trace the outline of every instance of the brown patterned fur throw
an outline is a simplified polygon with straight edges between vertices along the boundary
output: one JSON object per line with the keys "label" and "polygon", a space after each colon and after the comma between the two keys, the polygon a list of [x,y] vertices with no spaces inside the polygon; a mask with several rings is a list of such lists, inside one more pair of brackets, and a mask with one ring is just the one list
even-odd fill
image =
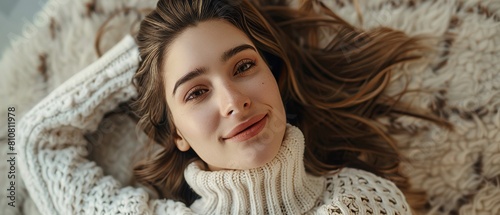
{"label": "brown patterned fur throw", "polygon": [[[426,45],[435,49],[420,63],[400,67],[385,94],[396,94],[406,87],[408,91],[401,99],[414,107],[421,108],[442,117],[453,125],[453,130],[446,129],[430,122],[408,116],[378,119],[389,129],[409,131],[402,133],[394,133],[392,137],[396,139],[405,158],[403,167],[413,186],[427,192],[428,214],[500,214],[500,0],[322,0],[325,4],[351,24],[362,29],[369,29],[382,26],[402,31],[411,36],[426,35]],[[9,151],[6,118],[9,107],[15,107],[16,119],[20,119],[31,108],[54,89],[70,77],[96,60],[100,54],[95,50],[95,45],[104,53],[126,35],[135,32],[143,14],[156,6],[156,0],[137,0],[115,1],[93,0],[49,0],[43,9],[15,40],[11,41],[12,46],[4,52],[0,61],[0,86],[2,123],[0,123],[0,153],[4,159]],[[145,138],[135,131],[135,125],[125,105],[115,111],[107,114],[96,131],[86,136],[89,142],[89,159],[101,166],[105,174],[113,176],[124,185],[132,184],[132,165],[137,161],[138,139]],[[0,201],[0,210],[3,215],[26,214],[40,214],[26,190],[20,175],[16,173],[16,186],[15,207],[9,206],[6,191],[10,183],[4,173],[0,183],[3,192]],[[0,164],[1,173],[8,172],[10,167],[5,158]],[[97,32],[103,32],[100,41],[96,44]],[[104,32],[99,30],[106,21]]]}

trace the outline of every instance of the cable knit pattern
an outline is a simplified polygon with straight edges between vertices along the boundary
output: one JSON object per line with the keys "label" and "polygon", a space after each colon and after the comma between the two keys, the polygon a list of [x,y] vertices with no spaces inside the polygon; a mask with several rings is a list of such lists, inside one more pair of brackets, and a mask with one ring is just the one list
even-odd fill
{"label": "cable knit pattern", "polygon": [[19,161],[22,177],[28,190],[40,212],[45,214],[149,214],[153,211],[158,212],[170,211],[174,215],[186,210],[184,204],[171,201],[148,202],[148,194],[142,189],[129,187],[121,188],[120,183],[110,176],[104,176],[101,168],[85,158],[88,154],[83,134],[96,129],[104,114],[113,109],[120,103],[128,100],[137,94],[131,82],[138,65],[138,51],[132,37],[128,36],[109,52],[93,64],[64,83],[37,105],[23,117],[19,126],[21,131],[19,137]]}
{"label": "cable knit pattern", "polygon": [[325,214],[410,214],[408,206],[401,191],[395,188],[395,186],[392,182],[385,180],[365,171],[348,168],[344,168],[337,174],[326,179],[326,190],[323,196],[323,201],[324,205],[319,208],[318,212]]}

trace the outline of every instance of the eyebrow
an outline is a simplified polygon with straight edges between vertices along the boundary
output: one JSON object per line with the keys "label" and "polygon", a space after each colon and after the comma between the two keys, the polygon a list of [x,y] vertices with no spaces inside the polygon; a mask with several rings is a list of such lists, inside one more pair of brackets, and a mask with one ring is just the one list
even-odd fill
{"label": "eyebrow", "polygon": [[[207,69],[203,67],[201,68],[197,68],[183,76],[175,83],[172,95],[175,95],[177,88],[184,83],[206,73]],[[224,52],[220,59],[222,63],[226,62],[232,57],[238,53],[245,50],[249,49],[253,50],[257,52],[255,48],[252,46],[248,44],[244,44],[237,46],[230,49]]]}

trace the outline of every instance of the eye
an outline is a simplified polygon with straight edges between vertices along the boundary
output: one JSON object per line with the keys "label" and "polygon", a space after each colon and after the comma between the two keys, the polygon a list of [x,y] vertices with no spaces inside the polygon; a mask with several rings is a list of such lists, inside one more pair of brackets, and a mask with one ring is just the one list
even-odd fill
{"label": "eye", "polygon": [[246,59],[241,61],[236,65],[236,70],[234,74],[234,75],[238,75],[239,74],[247,71],[253,67],[255,66],[255,61],[253,60]]}
{"label": "eye", "polygon": [[188,92],[186,97],[185,100],[186,102],[197,99],[208,91],[207,89],[203,89],[203,88],[198,87],[193,89]]}

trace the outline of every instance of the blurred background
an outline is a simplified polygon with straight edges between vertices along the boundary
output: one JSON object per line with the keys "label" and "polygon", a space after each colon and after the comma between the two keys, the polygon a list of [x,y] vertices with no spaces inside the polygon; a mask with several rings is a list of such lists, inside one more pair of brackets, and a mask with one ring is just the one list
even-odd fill
{"label": "blurred background", "polygon": [[0,3],[0,57],[4,51],[10,44],[11,38],[15,35],[21,35],[24,23],[33,22],[34,16],[37,12],[41,10],[47,1],[48,0],[1,0]]}

